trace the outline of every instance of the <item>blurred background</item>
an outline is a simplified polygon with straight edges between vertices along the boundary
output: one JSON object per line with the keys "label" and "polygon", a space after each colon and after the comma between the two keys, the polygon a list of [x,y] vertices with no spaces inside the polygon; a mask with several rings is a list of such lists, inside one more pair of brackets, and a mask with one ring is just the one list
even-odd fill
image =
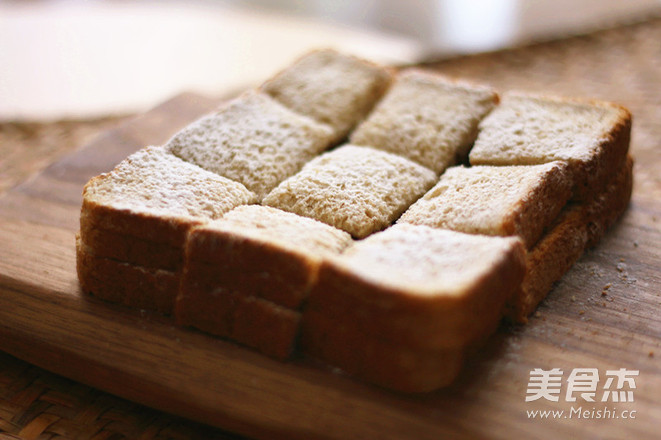
{"label": "blurred background", "polygon": [[0,1],[0,120],[53,120],[71,118],[88,118],[140,112],[184,90],[217,96],[257,84],[307,50],[317,47],[332,47],[386,63],[403,64],[520,44],[525,42],[584,32],[642,16],[661,5],[659,0],[304,0],[90,1]]}

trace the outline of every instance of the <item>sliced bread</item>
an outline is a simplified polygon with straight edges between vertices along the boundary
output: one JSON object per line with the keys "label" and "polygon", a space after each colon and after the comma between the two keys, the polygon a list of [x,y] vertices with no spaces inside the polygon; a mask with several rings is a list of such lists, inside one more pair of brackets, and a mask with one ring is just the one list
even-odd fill
{"label": "sliced bread", "polygon": [[391,224],[409,206],[436,182],[436,176],[434,172],[402,157],[370,148],[350,145],[345,145],[311,161],[297,174],[284,181],[263,200],[263,204],[315,219],[345,231],[357,238],[362,238]]}
{"label": "sliced bread", "polygon": [[148,147],[131,155],[110,172],[91,179],[84,187],[81,217],[81,229],[86,230],[86,221],[102,229],[176,247],[182,247],[190,227],[219,217],[238,205],[254,203],[257,197],[241,184],[202,169],[171,154],[164,147]]}
{"label": "sliced bread", "polygon": [[353,376],[387,388],[405,392],[428,392],[447,385],[453,381],[460,371],[464,357],[464,350],[459,349],[422,350],[413,348],[406,344],[395,344],[377,336],[364,333],[353,323],[349,320],[338,322],[321,313],[311,311],[304,314],[301,322],[300,349],[304,354],[320,360]]}
{"label": "sliced bread", "polygon": [[389,69],[364,60],[328,49],[311,52],[298,60],[263,85],[262,90],[295,112],[308,116],[333,128],[335,140],[339,141],[346,136],[353,127],[364,118],[389,85],[391,78]]}
{"label": "sliced bread", "polygon": [[438,174],[457,161],[465,158],[477,135],[478,122],[491,111],[498,101],[498,96],[492,89],[467,83],[455,81],[441,76],[417,70],[407,70],[399,75],[384,97],[376,106],[367,119],[357,127],[350,137],[350,143],[358,145],[366,145],[403,156],[432,170]]}
{"label": "sliced bread", "polygon": [[82,291],[102,299],[140,309],[153,310],[166,314],[172,314],[175,299],[178,291],[180,277],[178,273],[170,271],[144,267],[97,256],[94,251],[77,238],[76,248],[77,258],[77,272]]}
{"label": "sliced bread", "polygon": [[331,129],[305,116],[294,113],[265,94],[251,91],[231,101],[216,112],[193,123],[175,135],[167,144],[167,148],[175,155],[204,169],[243,184],[261,199],[284,179],[296,173],[307,162],[330,146],[332,134]]}
{"label": "sliced bread", "polygon": [[160,269],[171,271],[176,271],[181,269],[183,262],[183,247],[150,241],[131,235],[122,234],[115,231],[104,230],[88,220],[86,213],[82,213],[80,235],[82,242],[98,256],[147,268]]}
{"label": "sliced bread", "polygon": [[546,296],[553,286],[572,266],[582,254],[585,249],[596,244],[606,231],[625,210],[629,202],[633,183],[632,176],[633,160],[629,156],[625,164],[604,191],[592,200],[580,203],[570,203],[562,212],[544,236],[526,256],[526,273],[520,289],[512,298],[508,306],[507,316],[513,321],[524,323],[537,306]]}
{"label": "sliced bread", "polygon": [[248,296],[262,297],[275,303],[291,308],[298,308],[316,279],[318,267],[323,257],[339,253],[352,242],[349,234],[320,222],[269,207],[255,205],[239,207],[231,211],[222,218],[191,230],[186,248],[186,264],[179,307],[205,303],[205,297],[187,297],[186,286],[190,271],[196,269],[196,281],[203,277],[212,285],[222,286],[223,290],[239,293]]}
{"label": "sliced bread", "polygon": [[542,234],[545,227],[551,223],[571,196],[572,181],[567,166],[561,162],[553,162],[546,164],[531,166],[476,166],[468,168],[461,166],[448,169],[441,177],[436,185],[402,215],[398,222],[430,226],[477,234],[505,236],[515,235],[522,238],[527,248],[532,247]]}
{"label": "sliced bread", "polygon": [[399,224],[357,242],[338,257],[327,259],[322,263],[318,281],[311,291],[304,313],[316,312],[336,321],[346,319],[355,321],[363,333],[377,335],[385,340],[425,350],[460,348],[481,339],[495,328],[502,315],[503,305],[519,286],[524,274],[524,249],[520,239],[473,235],[415,225]]}
{"label": "sliced bread", "polygon": [[631,114],[627,109],[611,103],[514,94],[503,95],[502,103],[480,123],[479,135],[469,156],[471,165],[528,165],[545,163],[558,160],[567,162],[573,175],[575,200],[589,200],[602,190],[624,163],[629,145],[631,126]]}

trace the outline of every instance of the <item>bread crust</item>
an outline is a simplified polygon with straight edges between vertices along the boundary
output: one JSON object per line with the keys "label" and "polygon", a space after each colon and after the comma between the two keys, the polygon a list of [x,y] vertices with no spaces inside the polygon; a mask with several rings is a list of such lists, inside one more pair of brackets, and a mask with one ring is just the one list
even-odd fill
{"label": "bread crust", "polygon": [[148,268],[170,271],[177,271],[181,269],[183,262],[183,247],[177,247],[166,244],[149,241],[139,237],[102,229],[88,220],[89,216],[82,214],[81,221],[80,235],[82,242],[91,249],[96,256],[120,261]]}
{"label": "bread crust", "polygon": [[360,274],[359,268],[353,269],[329,260],[323,261],[319,273],[319,279],[310,292],[304,315],[310,313],[314,316],[322,315],[336,321],[353,320],[361,331],[370,335],[377,335],[398,345],[405,345],[423,350],[454,349],[464,347],[492,332],[499,322],[504,304],[519,286],[524,274],[524,249],[521,241],[512,241],[512,245],[489,270],[484,272],[460,293],[445,294],[441,290],[435,294],[421,294],[412,287],[406,290],[381,284],[366,278]]}
{"label": "bread crust", "polygon": [[178,273],[162,270],[142,267],[105,258],[98,257],[77,238],[76,251],[77,260],[76,265],[81,288],[85,292],[105,300],[135,308],[157,311],[167,315],[172,314],[174,301],[178,291],[180,278]]}
{"label": "bread crust", "polygon": [[450,349],[428,350],[417,349],[404,344],[397,344],[382,339],[376,335],[368,335],[349,321],[336,321],[323,313],[310,311],[305,313],[301,323],[300,349],[307,355],[328,363],[356,377],[377,385],[404,392],[413,393],[427,392],[450,384],[457,376],[463,363],[464,353],[462,349]]}
{"label": "bread crust", "polygon": [[289,357],[293,350],[298,332],[300,317],[300,313],[266,300],[236,292],[198,273],[200,266],[186,266],[181,283],[181,288],[177,297],[174,314],[177,325],[194,327],[211,334],[227,338],[248,346],[272,357],[283,360]]}
{"label": "bread crust", "polygon": [[586,248],[596,245],[606,231],[625,211],[630,200],[633,183],[633,159],[629,155],[625,163],[607,187],[592,200],[580,203],[570,203],[556,220],[548,232],[533,249],[526,254],[526,273],[520,289],[508,304],[506,315],[510,320],[521,323],[526,323],[528,317],[549,292],[553,286],[573,265],[580,257]]}

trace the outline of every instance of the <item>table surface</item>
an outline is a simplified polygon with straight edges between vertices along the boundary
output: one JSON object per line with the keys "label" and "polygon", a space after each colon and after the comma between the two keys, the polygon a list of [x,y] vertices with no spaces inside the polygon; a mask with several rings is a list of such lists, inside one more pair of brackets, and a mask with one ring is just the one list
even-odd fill
{"label": "table surface", "polygon": [[[657,310],[661,302],[657,286],[661,275],[658,264],[661,245],[661,181],[657,171],[661,165],[661,44],[661,20],[653,19],[647,22],[585,36],[493,53],[447,60],[425,66],[444,73],[491,84],[500,90],[514,89],[612,100],[628,106],[634,114],[632,152],[636,160],[634,193],[629,211],[598,247],[585,255],[555,289],[528,326],[515,329],[502,329],[508,344],[499,355],[517,357],[519,350],[533,350],[531,344],[553,348],[527,367],[612,368],[616,365],[640,371],[637,394],[648,414],[640,414],[639,425],[633,419],[625,428],[642,438],[654,435],[638,426],[648,426],[644,418],[661,416],[659,392],[661,331]],[[39,369],[3,353],[0,357],[0,431],[28,438],[53,438],[73,431],[93,419],[95,428],[109,437],[178,438],[223,437],[221,432],[131,403]],[[61,124],[54,124],[17,127],[14,123],[0,125],[0,137],[13,139],[17,147],[13,159],[2,164],[3,185],[7,188],[66,152],[78,137],[119,121],[102,121]],[[584,421],[576,427],[583,432],[598,431],[597,421]],[[481,369],[499,384],[503,378],[499,367]],[[554,432],[553,421],[540,422],[538,436]],[[578,359],[567,354],[580,346],[586,354]],[[604,284],[611,284],[607,297],[600,295]],[[7,169],[22,169],[7,178]],[[489,384],[489,376],[476,384]],[[44,148],[44,154],[32,154],[39,148]],[[494,401],[477,403],[494,405]]]}

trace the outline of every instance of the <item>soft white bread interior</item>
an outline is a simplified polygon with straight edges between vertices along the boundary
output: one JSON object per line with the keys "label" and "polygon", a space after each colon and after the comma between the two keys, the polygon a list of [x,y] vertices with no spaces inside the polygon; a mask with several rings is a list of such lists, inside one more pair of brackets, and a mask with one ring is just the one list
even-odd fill
{"label": "soft white bread interior", "polygon": [[400,216],[402,212],[436,182],[436,176],[434,172],[402,157],[370,148],[350,145],[344,145],[311,161],[297,174],[284,181],[263,200],[263,204],[315,219],[345,231],[357,238],[362,238],[389,225]]}
{"label": "soft white bread interior", "polygon": [[378,103],[365,121],[361,123],[351,135],[350,142],[357,145],[366,145],[403,156],[436,172],[440,173],[458,160],[464,160],[477,135],[477,129],[479,121],[494,108],[498,101],[498,95],[490,88],[453,80],[419,70],[410,69],[400,73],[382,100]]}
{"label": "soft white bread interior", "polygon": [[295,112],[308,116],[333,128],[335,141],[338,141],[345,137],[353,127],[363,119],[382,95],[391,81],[391,73],[389,69],[364,60],[328,49],[311,52],[299,59],[263,85],[261,89]]}

